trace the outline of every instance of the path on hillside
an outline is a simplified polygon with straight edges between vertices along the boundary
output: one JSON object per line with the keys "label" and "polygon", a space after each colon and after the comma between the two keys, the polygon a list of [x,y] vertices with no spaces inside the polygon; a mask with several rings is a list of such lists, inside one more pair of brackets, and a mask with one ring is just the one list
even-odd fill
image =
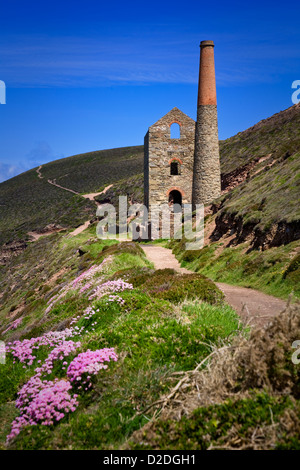
{"label": "path on hillside", "polygon": [[[93,199],[97,196],[104,193],[114,185],[112,183],[108,186],[102,191],[94,193],[81,194],[76,191],[69,188],[64,187],[56,183],[56,177],[54,180],[48,179],[47,181],[48,183],[57,187],[64,190],[80,196],[86,199],[89,199],[94,202],[98,205],[101,204]],[[43,179],[44,178],[41,173],[42,165],[40,165],[36,170],[39,179]]]}
{"label": "path on hillside", "polygon": [[[280,313],[286,307],[286,302],[282,300],[256,290],[217,282],[216,284],[225,295],[226,302],[242,317],[243,321],[248,322],[252,325],[263,326],[273,317]],[[154,265],[156,269],[171,268],[181,273],[192,273],[192,271],[180,267],[180,264],[171,250],[163,247],[152,245],[141,245],[147,257]]]}
{"label": "path on hillside", "polygon": [[[98,206],[102,205],[99,202],[94,199],[94,197],[105,193],[114,185],[112,184],[111,184],[106,187],[102,191],[95,193],[81,194],[71,189],[62,186],[56,183],[56,179],[52,180],[48,179],[47,181],[48,183],[66,191],[67,191],[82,197],[86,199],[89,199],[94,202]],[[77,235],[85,230],[90,225],[90,221],[88,220],[81,225],[68,235],[66,236],[68,237],[72,237]],[[43,179],[44,178],[41,173],[42,165],[40,165],[36,170],[39,179]],[[33,232],[28,233],[31,235],[34,240],[32,241],[34,241],[39,238],[40,234],[39,235],[34,237],[35,233]],[[45,236],[48,233],[44,233]]]}
{"label": "path on hillside", "polygon": [[[53,180],[49,179],[47,181],[48,183],[66,191],[71,192],[75,194],[80,196],[81,195],[77,192],[73,190],[62,186],[56,183],[56,179]],[[39,179],[43,179],[44,178],[41,173],[42,165],[40,165],[36,170],[37,174]]]}
{"label": "path on hillside", "polygon": [[66,191],[70,192],[79,196],[81,196],[81,194],[73,190],[62,186],[56,183],[56,179],[52,180],[48,179],[47,181],[48,183],[57,187]]}
{"label": "path on hillside", "polygon": [[[71,237],[75,236],[84,231],[90,224],[90,220],[87,220],[86,222],[78,227],[72,232],[68,235],[67,236],[68,238]],[[105,194],[112,185],[112,184],[104,188],[101,192],[97,193],[95,193],[87,194],[83,196],[92,200],[91,198],[93,195],[94,194],[96,195]],[[93,201],[98,205],[98,207],[102,205],[96,201]]]}
{"label": "path on hillside", "polygon": [[98,205],[101,205],[101,203],[100,203],[94,199],[97,196],[103,194],[109,190],[113,185],[114,184],[110,184],[110,185],[106,187],[103,191],[95,193],[90,193],[82,195],[83,198],[89,199],[94,202]]}

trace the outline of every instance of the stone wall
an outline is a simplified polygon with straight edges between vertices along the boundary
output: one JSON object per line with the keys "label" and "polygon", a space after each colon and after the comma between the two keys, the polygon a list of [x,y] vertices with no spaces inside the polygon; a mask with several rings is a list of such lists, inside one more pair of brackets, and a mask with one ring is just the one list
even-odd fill
{"label": "stone wall", "polygon": [[[195,121],[189,117],[177,108],[173,109],[150,127],[145,137],[144,182],[145,205],[168,203],[169,197],[169,192],[175,189],[181,193],[182,197],[182,203],[192,203],[192,190],[195,136]],[[170,126],[174,123],[180,124],[180,138],[171,138],[170,133]],[[176,175],[171,175],[170,166],[172,159],[179,162],[180,170],[180,174]]]}

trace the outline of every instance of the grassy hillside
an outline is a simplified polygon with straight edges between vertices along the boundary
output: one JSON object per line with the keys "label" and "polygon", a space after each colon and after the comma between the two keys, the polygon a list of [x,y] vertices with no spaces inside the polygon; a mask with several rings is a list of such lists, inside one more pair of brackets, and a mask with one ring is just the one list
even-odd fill
{"label": "grassy hillside", "polygon": [[43,166],[42,171],[43,176],[47,179],[56,179],[56,182],[62,186],[69,188],[77,192],[82,193],[97,192],[102,187],[124,178],[127,178],[143,171],[143,146],[133,146],[86,153],[73,156],[55,161]]}
{"label": "grassy hillside", "polygon": [[[118,448],[131,433],[146,422],[152,411],[145,415],[138,413],[172,387],[176,371],[193,369],[210,351],[210,344],[217,343],[240,330],[238,318],[234,311],[223,303],[223,295],[213,283],[201,275],[177,275],[171,270],[155,272],[139,246],[133,243],[118,243],[114,241],[99,241],[95,236],[93,227],[71,240],[61,233],[39,239],[19,256],[18,262],[14,258],[1,276],[1,338],[9,346],[9,341],[17,341],[7,353],[7,361],[0,369],[0,412],[2,423],[0,438],[2,447],[18,412],[13,405],[23,385],[38,383],[37,367],[51,363],[51,367],[44,370],[42,378],[52,381],[54,387],[56,378],[67,384],[66,360],[69,364],[79,355],[105,348],[113,348],[118,357],[117,362],[111,361],[108,368],[95,375],[88,388],[73,384],[72,395],[77,392],[76,409],[48,426],[37,418],[36,426],[23,426],[9,442],[9,448],[27,449]],[[46,341],[55,334],[59,336],[55,343]],[[37,350],[31,348],[30,344],[40,345]],[[63,352],[56,357],[57,348]]]}
{"label": "grassy hillside", "polygon": [[40,230],[49,224],[55,223],[67,228],[77,226],[95,215],[95,204],[77,195],[59,188],[48,183],[47,179],[54,180],[60,185],[80,193],[86,193],[98,191],[105,186],[122,178],[140,173],[143,165],[142,158],[143,147],[126,147],[124,148],[94,152],[75,156],[59,160],[43,165],[41,171],[43,178],[39,179],[35,169],[26,172],[0,184],[0,246],[4,243],[14,240],[26,238],[28,231]]}
{"label": "grassy hillside", "polygon": [[[0,184],[0,245],[9,241],[26,238],[27,232],[42,229],[47,225],[55,223],[67,228],[77,226],[89,218],[94,216],[95,208],[90,202],[78,196],[51,185],[46,181],[50,179],[62,186],[82,194],[97,191],[112,183],[122,180],[118,186],[124,192],[143,202],[142,187],[138,188],[138,180],[126,180],[143,172],[143,146],[137,146],[91,152],[62,159],[43,165],[41,171],[43,179],[39,179],[34,169]],[[237,179],[235,173],[250,165],[251,169],[245,182],[222,197],[218,209],[223,214],[228,214],[240,219],[242,224],[252,223],[251,229],[269,230],[272,224],[282,221],[286,223],[297,222],[299,218],[299,160],[300,138],[300,105],[295,105],[290,108],[262,121],[254,126],[220,143],[221,168],[223,176],[233,175],[233,180]],[[116,198],[117,192],[111,188],[110,200]]]}
{"label": "grassy hillside", "polygon": [[[223,300],[223,295],[212,281],[199,274],[178,275],[172,270],[155,271],[137,243],[98,240],[95,236],[95,226],[91,226],[77,237],[69,238],[62,233],[40,238],[0,271],[1,340],[7,342],[6,363],[0,366],[0,449],[116,449],[125,448],[204,449],[213,446],[255,447],[262,448],[298,448],[299,368],[290,361],[290,345],[299,336],[299,313],[287,312],[281,322],[275,322],[266,339],[243,328],[236,314]],[[282,353],[276,355],[279,338]],[[217,364],[211,363],[212,356],[218,358]],[[254,430],[260,439],[253,439]]]}
{"label": "grassy hillside", "polygon": [[246,181],[236,188],[230,193],[221,198],[222,211],[242,217],[244,223],[251,223],[262,230],[270,228],[273,223],[283,222],[292,223],[300,220],[299,193],[300,195],[300,151],[274,164],[269,168],[256,168]]}
{"label": "grassy hillside", "polygon": [[222,173],[226,174],[256,159],[267,156],[271,154],[273,160],[277,160],[294,154],[299,151],[300,133],[300,103],[289,108],[261,121],[247,130],[240,132],[234,136],[220,142],[221,166]]}
{"label": "grassy hillside", "polygon": [[[200,251],[185,251],[184,241],[170,244],[181,263],[196,272],[179,275],[171,269],[155,271],[137,243],[119,243],[115,240],[105,241],[96,238],[95,223],[79,235],[69,238],[65,231],[42,237],[0,268],[0,339],[7,344],[6,363],[0,366],[0,448],[17,449],[299,449],[299,366],[291,360],[293,342],[299,339],[299,304],[293,304],[264,330],[243,328],[236,313],[224,302],[224,297],[213,281],[220,281],[253,287],[286,299],[291,292],[299,297],[299,239],[297,228],[299,221],[299,160],[298,121],[300,108],[296,106],[236,136],[220,144],[223,173],[232,174],[250,164],[239,185],[224,194],[212,206],[206,220],[206,237],[211,234],[208,245]],[[33,170],[0,185],[3,239],[25,236],[27,232],[55,222],[70,229],[95,214],[95,203],[48,184],[47,178],[80,193],[97,191],[111,183],[115,184],[97,201],[117,204],[118,196],[126,194],[131,202],[142,202],[142,146],[76,156],[46,165],[41,168],[42,180]],[[48,401],[45,409],[45,392]]]}

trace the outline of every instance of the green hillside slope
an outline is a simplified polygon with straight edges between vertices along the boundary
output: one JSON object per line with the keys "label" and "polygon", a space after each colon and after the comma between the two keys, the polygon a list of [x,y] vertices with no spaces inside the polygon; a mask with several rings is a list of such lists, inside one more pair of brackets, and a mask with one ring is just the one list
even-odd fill
{"label": "green hillside slope", "polygon": [[[239,448],[299,448],[299,368],[291,362],[291,345],[299,336],[299,308],[288,311],[269,326],[264,338],[260,330],[244,330],[237,315],[224,301],[223,295],[214,283],[200,274],[177,274],[171,269],[154,271],[138,243],[97,240],[95,226],[91,226],[77,237],[67,238],[66,234],[55,234],[41,238],[12,261],[6,274],[0,270],[0,338],[6,343],[6,362],[0,366],[0,449],[48,450],[144,448],[149,449],[206,449],[212,446],[230,445]],[[277,432],[270,437],[271,424]],[[257,432],[259,440],[252,439]]]}
{"label": "green hillside slope", "polygon": [[221,166],[222,173],[228,173],[254,160],[271,154],[273,160],[277,160],[285,156],[293,155],[300,150],[300,103],[265,119],[248,129],[220,142]]}
{"label": "green hillside slope", "polygon": [[57,184],[80,193],[95,192],[106,185],[125,177],[134,175],[142,171],[143,163],[143,147],[138,146],[86,153],[59,160],[43,165],[41,169],[42,179],[39,178],[35,168],[0,184],[0,246],[10,241],[26,238],[28,231],[40,230],[49,224],[55,223],[67,228],[78,226],[89,218],[95,216],[95,204],[90,201],[70,192],[49,184],[47,180],[55,180]]}

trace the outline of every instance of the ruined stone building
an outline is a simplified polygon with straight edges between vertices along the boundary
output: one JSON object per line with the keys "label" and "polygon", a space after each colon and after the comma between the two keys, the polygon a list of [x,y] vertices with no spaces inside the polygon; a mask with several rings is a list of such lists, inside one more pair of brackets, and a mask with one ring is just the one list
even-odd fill
{"label": "ruined stone building", "polygon": [[200,56],[199,79],[197,111],[197,122],[175,107],[149,128],[144,141],[144,202],[147,207],[157,204],[167,203],[171,206],[175,203],[182,204],[186,203],[199,204],[206,204],[219,196],[221,191],[218,133],[215,77],[214,54],[214,46],[213,41],[202,41],[200,45]]}

